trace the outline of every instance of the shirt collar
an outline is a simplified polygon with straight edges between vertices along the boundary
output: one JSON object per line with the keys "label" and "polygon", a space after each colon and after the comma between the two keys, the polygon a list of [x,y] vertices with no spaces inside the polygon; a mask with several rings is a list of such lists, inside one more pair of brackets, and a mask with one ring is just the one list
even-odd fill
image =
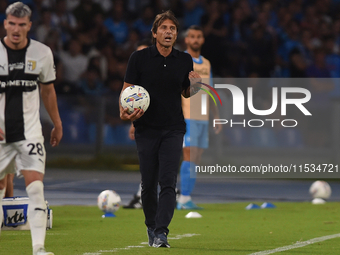
{"label": "shirt collar", "polygon": [[[151,55],[154,57],[158,55],[162,56],[159,52],[155,44],[154,43],[151,47]],[[172,57],[170,56],[178,57],[179,55],[178,49],[177,51],[174,47],[172,47],[172,51],[171,52],[167,57]]]}
{"label": "shirt collar", "polygon": [[10,48],[4,41],[4,38],[1,38],[1,42],[6,48],[7,49],[13,51],[26,51],[26,50],[29,46],[31,42],[31,39],[29,38],[27,38],[27,43],[25,47],[21,49],[18,49],[18,50]]}

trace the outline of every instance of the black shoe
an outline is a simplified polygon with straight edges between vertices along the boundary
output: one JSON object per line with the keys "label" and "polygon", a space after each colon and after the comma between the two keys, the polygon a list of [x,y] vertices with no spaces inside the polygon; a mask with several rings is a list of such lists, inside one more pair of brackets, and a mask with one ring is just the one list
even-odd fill
{"label": "black shoe", "polygon": [[153,246],[154,241],[155,237],[154,230],[150,228],[147,228],[148,242],[148,243],[150,247]]}
{"label": "black shoe", "polygon": [[153,243],[153,247],[157,248],[162,247],[170,248],[170,246],[168,242],[167,243],[167,238],[165,234],[164,232],[164,234],[160,234],[155,238]]}
{"label": "black shoe", "polygon": [[123,206],[123,208],[128,209],[138,209],[142,208],[141,197],[137,196],[138,195],[134,195],[134,197],[130,202],[128,205]]}

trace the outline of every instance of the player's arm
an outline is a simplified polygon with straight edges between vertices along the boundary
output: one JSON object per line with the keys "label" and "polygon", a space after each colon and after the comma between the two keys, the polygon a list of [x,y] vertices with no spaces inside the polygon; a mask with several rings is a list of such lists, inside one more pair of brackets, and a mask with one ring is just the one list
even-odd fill
{"label": "player's arm", "polygon": [[42,84],[41,87],[41,94],[42,100],[47,111],[54,125],[54,127],[51,132],[51,135],[50,144],[54,147],[58,145],[63,135],[62,124],[59,114],[57,103],[57,99],[53,83],[49,83],[51,84]]}
{"label": "player's arm", "polygon": [[140,109],[135,109],[135,111],[133,113],[129,114],[128,112],[128,108],[123,108],[120,102],[122,101],[120,100],[122,92],[128,87],[134,85],[126,82],[125,81],[119,98],[120,117],[123,120],[128,120],[133,121],[139,119],[144,113],[144,111]]}

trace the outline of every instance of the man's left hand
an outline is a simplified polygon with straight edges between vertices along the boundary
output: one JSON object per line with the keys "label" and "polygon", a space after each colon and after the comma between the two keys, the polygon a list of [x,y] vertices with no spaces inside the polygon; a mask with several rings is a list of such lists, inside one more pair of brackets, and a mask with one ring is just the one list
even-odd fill
{"label": "man's left hand", "polygon": [[58,126],[57,128],[57,126],[53,128],[51,132],[50,145],[51,143],[52,147],[54,147],[58,146],[63,135],[63,133],[62,126]]}
{"label": "man's left hand", "polygon": [[194,71],[190,71],[192,72],[189,72],[189,78],[191,87],[192,86],[197,86],[201,87],[202,86],[198,83],[202,82],[202,80],[199,74]]}
{"label": "man's left hand", "polygon": [[190,96],[192,96],[196,94],[200,89],[201,88],[201,84],[202,80],[199,74],[193,71],[192,70],[189,74],[190,86]]}

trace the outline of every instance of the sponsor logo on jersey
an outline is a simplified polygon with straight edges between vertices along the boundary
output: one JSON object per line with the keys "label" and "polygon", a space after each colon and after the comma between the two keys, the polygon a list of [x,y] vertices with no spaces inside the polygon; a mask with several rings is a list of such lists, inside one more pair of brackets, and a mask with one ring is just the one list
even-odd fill
{"label": "sponsor logo on jersey", "polygon": [[36,61],[30,60],[28,60],[27,65],[28,70],[31,71],[35,70],[36,66]]}
{"label": "sponsor logo on jersey", "polygon": [[5,88],[7,86],[20,86],[29,87],[38,86],[37,81],[27,80],[15,80],[13,81],[8,81],[4,82],[6,81],[0,83],[1,87],[0,85],[1,88]]}
{"label": "sponsor logo on jersey", "polygon": [[9,70],[12,71],[15,69],[24,69],[24,65],[25,66],[23,62],[19,62],[21,63],[17,63],[9,64]]}
{"label": "sponsor logo on jersey", "polygon": [[5,71],[6,63],[2,65],[0,65],[0,67],[1,69]]}

